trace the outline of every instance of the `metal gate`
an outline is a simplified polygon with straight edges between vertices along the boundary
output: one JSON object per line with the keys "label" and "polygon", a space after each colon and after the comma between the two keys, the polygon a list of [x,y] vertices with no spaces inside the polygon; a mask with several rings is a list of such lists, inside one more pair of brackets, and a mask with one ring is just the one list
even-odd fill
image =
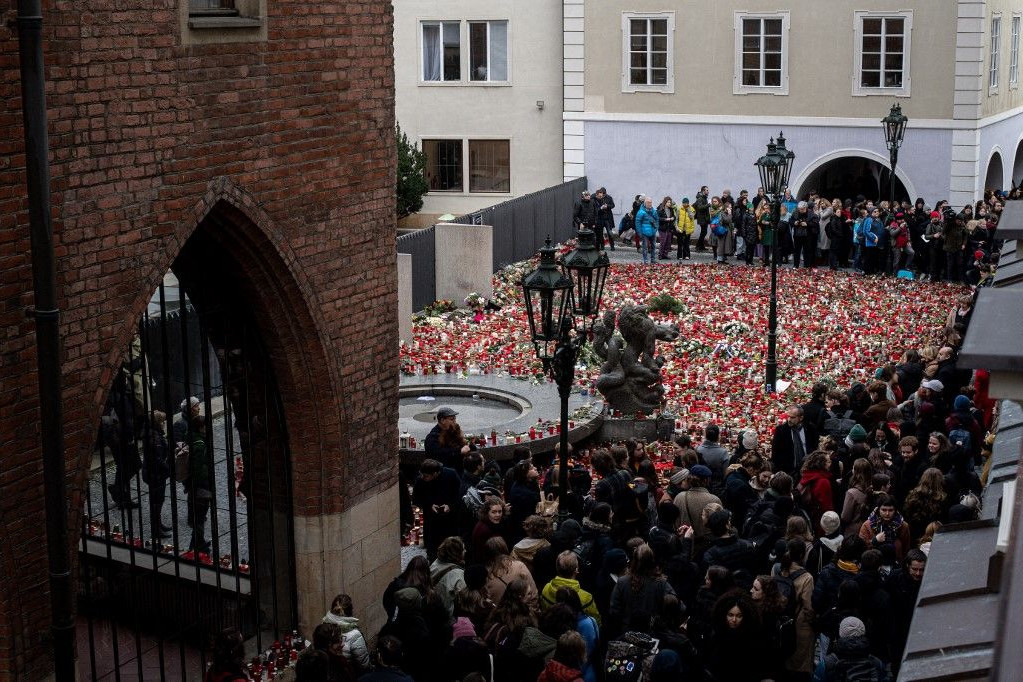
{"label": "metal gate", "polygon": [[286,638],[297,623],[289,456],[282,403],[264,345],[227,277],[202,277],[201,289],[187,294],[170,272],[152,298],[113,381],[97,433],[84,508],[85,515],[79,549],[78,630],[79,673],[84,680],[199,680],[206,668],[209,642],[218,631],[233,626],[241,630],[251,656]]}

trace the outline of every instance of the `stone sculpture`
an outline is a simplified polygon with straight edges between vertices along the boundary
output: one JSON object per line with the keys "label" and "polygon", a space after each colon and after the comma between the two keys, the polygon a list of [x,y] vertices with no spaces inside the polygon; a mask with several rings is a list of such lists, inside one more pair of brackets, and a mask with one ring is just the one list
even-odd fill
{"label": "stone sculpture", "polygon": [[618,334],[615,333],[615,312],[609,310],[594,326],[593,350],[603,361],[595,386],[604,397],[608,406],[625,414],[650,414],[661,405],[664,393],[659,372],[665,360],[655,354],[657,341],[675,342],[680,333],[676,326],[656,323],[649,317],[646,306],[627,305],[622,308],[617,317]]}

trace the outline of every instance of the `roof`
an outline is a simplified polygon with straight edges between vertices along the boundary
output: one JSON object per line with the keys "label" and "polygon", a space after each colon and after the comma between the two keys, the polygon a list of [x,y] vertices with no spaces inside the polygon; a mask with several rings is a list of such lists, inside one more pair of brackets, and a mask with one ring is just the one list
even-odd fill
{"label": "roof", "polygon": [[1023,372],[1023,353],[1021,347],[1023,336],[1023,296],[1017,287],[985,288],[980,290],[975,304],[971,322],[959,354],[959,366],[972,369],[987,369],[993,371]]}
{"label": "roof", "polygon": [[1023,238],[1023,201],[1006,201],[1002,214],[999,219],[995,234],[996,239],[1013,240],[1017,240]]}

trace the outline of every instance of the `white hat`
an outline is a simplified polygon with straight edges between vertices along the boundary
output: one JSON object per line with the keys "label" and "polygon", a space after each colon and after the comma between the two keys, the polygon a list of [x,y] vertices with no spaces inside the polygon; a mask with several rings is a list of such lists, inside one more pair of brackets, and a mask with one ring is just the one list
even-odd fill
{"label": "white hat", "polygon": [[839,628],[839,638],[846,639],[856,637],[864,637],[866,632],[864,623],[859,618],[853,617],[846,617],[841,622]]}
{"label": "white hat", "polygon": [[188,411],[189,407],[194,408],[200,406],[201,404],[200,400],[197,397],[194,396],[182,401],[179,408],[182,413]]}
{"label": "white hat", "polygon": [[936,392],[942,392],[944,387],[942,382],[936,379],[933,379],[922,382],[921,386],[926,389]]}
{"label": "white hat", "polygon": [[747,450],[755,450],[757,446],[757,435],[755,431],[751,430],[747,430],[743,432],[741,439],[742,446]]}

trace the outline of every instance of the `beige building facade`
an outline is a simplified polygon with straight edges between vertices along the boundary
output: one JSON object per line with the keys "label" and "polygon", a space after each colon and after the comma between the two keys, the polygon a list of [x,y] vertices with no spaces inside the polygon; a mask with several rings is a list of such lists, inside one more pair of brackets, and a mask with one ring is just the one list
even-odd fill
{"label": "beige building facade", "polygon": [[701,186],[755,190],[758,174],[752,162],[762,154],[769,137],[783,130],[796,157],[791,183],[796,192],[870,190],[886,197],[889,160],[880,120],[897,101],[910,121],[896,170],[900,194],[963,205],[988,188],[1006,189],[1023,178],[1023,95],[1019,90],[1020,0],[863,0],[824,2],[811,0],[727,2],[700,0],[683,4],[658,0],[564,0],[564,179],[586,175],[616,195],[691,196]]}
{"label": "beige building facade", "polygon": [[562,9],[560,3],[538,0],[496,0],[484,3],[467,0],[393,0],[394,22],[396,118],[403,131],[427,152],[429,191],[417,221],[428,226],[443,214],[462,215],[561,182],[562,140],[562,69],[561,65]]}

